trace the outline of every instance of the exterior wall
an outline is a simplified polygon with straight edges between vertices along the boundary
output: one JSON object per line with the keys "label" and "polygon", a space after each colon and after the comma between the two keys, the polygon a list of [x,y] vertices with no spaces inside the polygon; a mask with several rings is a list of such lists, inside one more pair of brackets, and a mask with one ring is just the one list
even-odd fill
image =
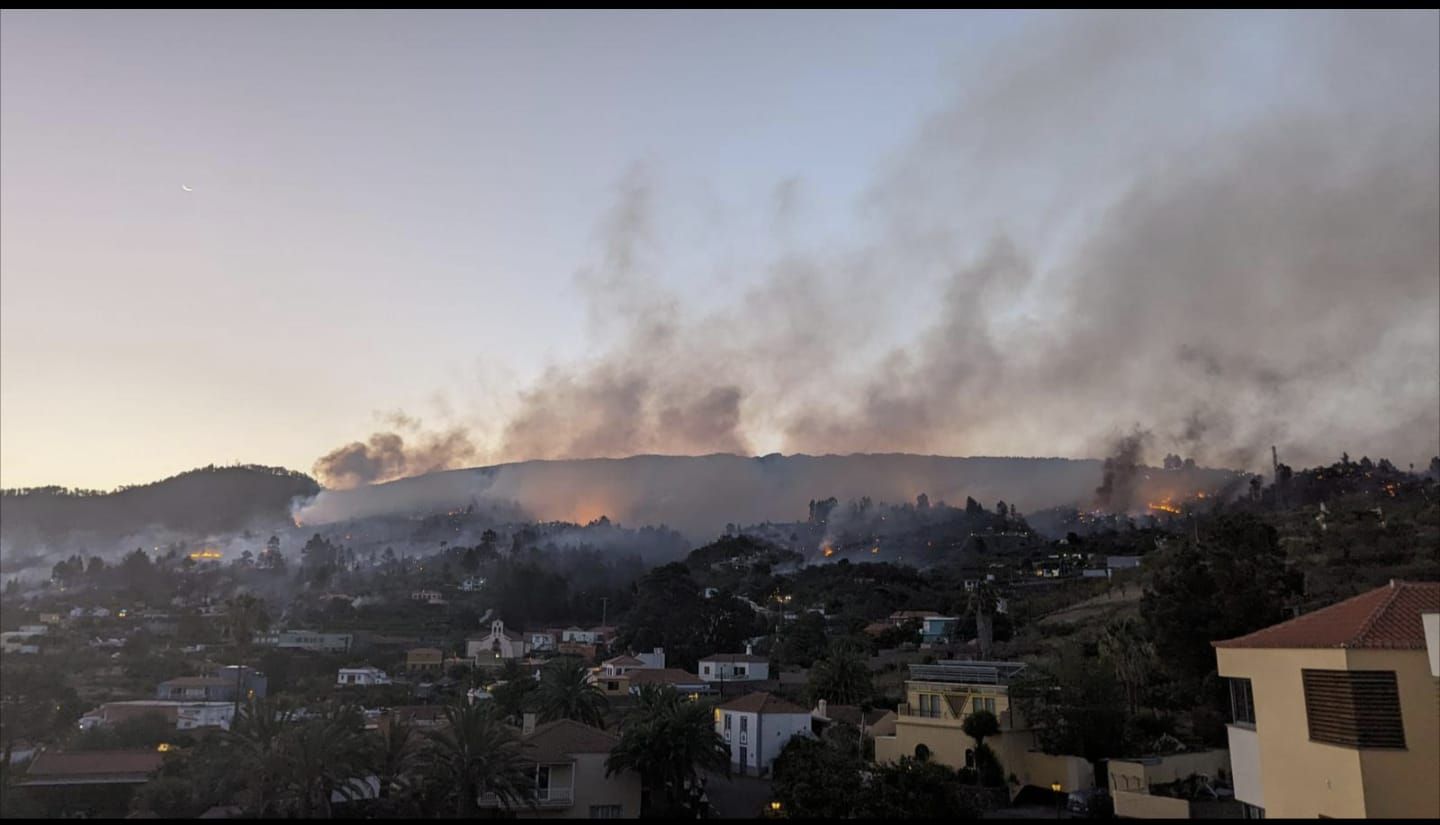
{"label": "exterior wall", "polygon": [[1359,750],[1310,742],[1300,674],[1301,668],[1347,669],[1346,651],[1341,649],[1303,650],[1217,648],[1218,669],[1220,676],[1251,679],[1260,756],[1260,770],[1266,818],[1315,818],[1321,815],[1338,818],[1364,818],[1366,814]]}
{"label": "exterior wall", "polygon": [[1263,774],[1261,766],[1260,740],[1256,731],[1247,725],[1231,723],[1228,727],[1228,731],[1235,799],[1241,802],[1260,808],[1265,808]]}
{"label": "exterior wall", "polygon": [[1053,755],[1031,750],[1024,753],[1019,762],[1019,770],[1006,766],[1007,774],[1014,772],[1022,785],[1049,789],[1054,783],[1060,783],[1063,792],[1088,789],[1095,786],[1094,765],[1082,757],[1070,755]]}
{"label": "exterior wall", "polygon": [[[1440,685],[1430,673],[1427,653],[1423,650],[1351,650],[1348,657],[1350,670],[1394,670],[1396,677],[1406,746],[1405,750],[1368,749],[1359,751],[1365,803],[1365,816],[1373,818],[1440,818],[1440,791],[1435,780],[1440,773]],[[1429,777],[1429,781],[1416,781],[1420,777]]]}
{"label": "exterior wall", "polygon": [[606,754],[576,754],[574,770],[574,802],[562,815],[567,818],[590,818],[591,806],[621,805],[624,818],[637,818],[640,812],[641,792],[641,780],[637,773],[627,772],[607,778],[605,774]]}
{"label": "exterior wall", "polygon": [[1145,793],[1129,791],[1113,791],[1114,810],[1116,817],[1132,818],[1185,819],[1191,818],[1190,803],[1186,800],[1152,795]]}
{"label": "exterior wall", "polygon": [[[724,718],[729,716],[731,725],[727,743],[730,749],[732,770],[753,776],[767,771],[792,737],[799,735],[811,736],[811,717],[808,712],[789,714],[762,714],[717,710],[716,731],[725,738]],[[746,720],[746,735],[742,744],[741,719]],[[741,758],[741,747],[746,748],[746,756],[742,765]]]}
{"label": "exterior wall", "polygon": [[1187,777],[1193,774],[1203,774],[1215,779],[1222,772],[1228,776],[1231,772],[1230,752],[1223,750],[1204,750],[1131,760],[1113,759],[1108,762],[1109,783],[1112,790],[1148,793],[1153,785],[1170,783]]}
{"label": "exterior wall", "polygon": [[769,679],[769,662],[738,663],[738,665],[746,670],[745,675],[737,675],[735,670],[737,663],[723,662],[718,662],[711,660],[700,660],[699,665],[700,677],[707,682],[718,681],[761,681]]}

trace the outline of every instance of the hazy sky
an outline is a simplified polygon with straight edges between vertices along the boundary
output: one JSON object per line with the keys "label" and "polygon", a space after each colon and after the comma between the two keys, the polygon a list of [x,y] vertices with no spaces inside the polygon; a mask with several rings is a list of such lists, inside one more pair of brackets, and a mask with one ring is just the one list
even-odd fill
{"label": "hazy sky", "polygon": [[[956,454],[1097,455],[1106,434],[1135,425],[1156,429],[1159,450],[1184,420],[1219,417],[1238,450],[1274,437],[1342,436],[1348,449],[1420,461],[1434,450],[1437,384],[1434,207],[1437,59],[1434,13],[1381,17],[1284,15],[1059,16],[989,13],[4,12],[0,38],[0,485],[116,486],[234,459],[306,469],[331,449],[398,425],[385,414],[401,410],[424,423],[398,422],[411,443],[451,430],[465,433],[464,461],[633,452],[920,450]],[[1096,393],[1071,392],[1049,354],[1105,343],[1074,319],[1099,317],[1073,285],[1154,256],[1114,229],[1125,208],[1189,260],[1173,277],[1190,277],[1226,250],[1169,236],[1198,191],[1261,158],[1296,158],[1285,118],[1322,143],[1312,148],[1326,172],[1277,178],[1266,210],[1293,214],[1287,198],[1336,206],[1265,237],[1304,238],[1378,196],[1407,234],[1374,242],[1389,275],[1337,269],[1318,286],[1350,301],[1342,280],[1394,277],[1361,320],[1389,330],[1366,338],[1354,363],[1331,366],[1369,376],[1367,362],[1412,364],[1404,382],[1372,381],[1395,398],[1358,415],[1313,347],[1288,344],[1251,370],[1274,398],[1248,384],[1235,391],[1265,424],[1231,422],[1212,386],[1189,407],[1134,385],[1155,363],[1119,364]],[[1168,358],[1234,376],[1247,322],[1201,305],[1202,319],[1238,333],[1170,340],[1159,316],[1135,340],[1166,343]],[[975,377],[935,380],[956,350],[1014,354],[1013,385],[985,378],[1009,413],[982,407]],[[1255,279],[1298,269],[1293,251],[1251,238]],[[1384,159],[1412,150],[1421,162],[1393,179]],[[1301,396],[1315,419],[1274,424]],[[986,318],[979,340],[953,322],[963,312]],[[951,436],[937,416],[942,409],[975,426]],[[610,439],[622,418],[653,434]],[[1084,428],[1054,412],[1071,402]],[[1361,121],[1353,141],[1332,126]],[[799,347],[814,360],[774,357]],[[1125,398],[1108,420],[1105,396]]]}

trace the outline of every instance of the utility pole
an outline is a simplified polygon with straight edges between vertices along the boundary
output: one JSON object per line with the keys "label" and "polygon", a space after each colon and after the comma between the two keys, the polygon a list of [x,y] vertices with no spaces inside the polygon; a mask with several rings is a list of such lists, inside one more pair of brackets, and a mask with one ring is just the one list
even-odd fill
{"label": "utility pole", "polygon": [[602,628],[606,627],[606,620],[608,613],[608,597],[601,597],[602,605],[602,621],[601,626]]}

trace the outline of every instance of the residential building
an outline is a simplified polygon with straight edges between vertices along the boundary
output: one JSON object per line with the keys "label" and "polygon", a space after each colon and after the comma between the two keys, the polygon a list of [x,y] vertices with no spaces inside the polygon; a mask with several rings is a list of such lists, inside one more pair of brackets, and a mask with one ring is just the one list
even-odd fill
{"label": "residential building", "polygon": [[669,668],[647,669],[630,670],[624,678],[628,681],[630,693],[638,693],[640,688],[645,685],[656,685],[673,687],[680,693],[689,695],[693,698],[711,692],[712,686],[701,677],[681,669]]}
{"label": "residential building", "polygon": [[246,666],[225,666],[205,676],[181,677],[162,682],[157,686],[156,699],[161,700],[234,702],[238,691],[242,701],[251,698],[265,698],[269,681],[264,674]]}
{"label": "residential building", "polygon": [[529,650],[527,642],[522,634],[506,630],[502,620],[497,619],[491,622],[489,633],[482,636],[473,636],[466,640],[466,657],[478,662],[484,660],[519,659],[525,657]]}
{"label": "residential building", "polygon": [[1116,817],[1124,818],[1184,819],[1189,818],[1240,818],[1244,811],[1233,798],[1230,780],[1231,769],[1228,751],[1220,748],[1108,760],[1108,780]]}
{"label": "residential building", "polygon": [[140,750],[39,751],[30,762],[24,774],[14,780],[14,786],[25,788],[37,798],[49,817],[120,818],[126,815],[134,789],[147,783],[162,765],[163,754],[152,748]]}
{"label": "residential building", "polygon": [[406,668],[407,672],[433,673],[438,674],[443,670],[444,658],[444,651],[438,648],[412,648],[406,652]]}
{"label": "residential building", "polygon": [[922,644],[945,644],[950,642],[956,633],[959,625],[959,617],[931,615],[922,619],[921,640]]}
{"label": "residential building", "polygon": [[938,611],[928,610],[900,610],[892,612],[889,617],[889,621],[893,626],[898,627],[911,620],[923,622],[925,618],[938,615]]}
{"label": "residential building", "polygon": [[665,655],[662,648],[656,648],[650,653],[633,655],[627,654],[615,657],[606,661],[592,672],[589,680],[598,685],[606,695],[626,695],[630,693],[630,677],[635,671],[664,669]]}
{"label": "residential building", "polygon": [[1413,583],[1392,580],[1388,585],[1241,637],[1214,642],[1219,674],[1229,681],[1233,718],[1228,731],[1236,798],[1247,805],[1249,815],[1271,818],[1440,818],[1440,798],[1434,777],[1440,776],[1440,714],[1436,701],[1440,663],[1440,628],[1426,634],[1440,610],[1440,582]]}
{"label": "residential building", "polygon": [[561,642],[567,642],[596,645],[602,647],[608,644],[616,629],[612,626],[599,626],[586,629],[575,626],[566,628],[562,631]]}
{"label": "residential building", "polygon": [[854,726],[863,734],[870,734],[874,726],[885,720],[895,718],[895,712],[887,709],[873,709],[867,712],[854,705],[831,705],[824,699],[820,699],[810,714],[817,724],[817,731],[831,723],[844,723]]}
{"label": "residential building", "polygon": [[428,589],[422,589],[410,593],[410,600],[435,605],[442,605],[447,603],[440,591]]}
{"label": "residential building", "polygon": [[485,586],[486,578],[478,576],[468,576],[460,583],[460,589],[464,592],[478,592]]}
{"label": "residential building", "polygon": [[1026,667],[1023,663],[1010,662],[948,660],[908,666],[910,678],[905,683],[906,701],[897,708],[893,732],[885,735],[875,730],[875,761],[893,762],[904,756],[913,756],[920,745],[927,747],[933,761],[958,769],[973,765],[975,743],[962,729],[965,718],[979,709],[992,712],[1000,723],[1000,733],[986,739],[1007,775],[1014,773],[1022,786],[1031,785],[1046,788],[1059,783],[1063,792],[1093,787],[1094,768],[1081,757],[1048,755],[1034,751],[1034,735],[1023,715],[1011,704],[1008,692],[1011,681]]}
{"label": "residential building", "polygon": [[1106,568],[1111,571],[1140,568],[1142,556],[1132,555],[1108,555],[1106,558]]}
{"label": "residential building", "polygon": [[350,668],[340,668],[337,675],[337,686],[362,686],[385,685],[391,684],[391,680],[386,672],[374,666],[366,666]]}
{"label": "residential building", "polygon": [[716,731],[721,735],[731,751],[731,770],[739,775],[765,775],[790,739],[796,736],[812,736],[811,714],[809,710],[764,692],[754,692],[721,704],[715,710]]}
{"label": "residential building", "polygon": [[699,675],[708,682],[761,681],[769,679],[769,661],[767,657],[754,655],[752,647],[748,646],[745,654],[713,654],[699,660]]}
{"label": "residential building", "polygon": [[105,703],[83,715],[78,722],[78,727],[82,730],[113,725],[133,719],[151,715],[161,716],[178,730],[191,730],[199,728],[212,728],[229,729],[234,716],[235,706],[233,699],[228,701],[133,700]]}
{"label": "residential building", "polygon": [[304,630],[286,630],[257,635],[255,644],[280,648],[299,649],[328,653],[349,653],[353,643],[353,635],[348,633],[329,633]]}
{"label": "residential building", "polygon": [[[629,771],[608,775],[605,762],[619,740],[615,736],[573,720],[559,720],[536,726],[534,714],[525,714],[522,735],[523,755],[534,773],[534,808],[522,807],[515,811],[516,818],[636,818],[640,815],[641,781],[639,775]],[[480,796],[480,807],[491,810],[500,806],[500,801],[493,793]]]}
{"label": "residential building", "polygon": [[531,651],[536,653],[543,652],[555,652],[558,643],[559,635],[556,631],[544,630],[540,631],[528,631],[525,635]]}

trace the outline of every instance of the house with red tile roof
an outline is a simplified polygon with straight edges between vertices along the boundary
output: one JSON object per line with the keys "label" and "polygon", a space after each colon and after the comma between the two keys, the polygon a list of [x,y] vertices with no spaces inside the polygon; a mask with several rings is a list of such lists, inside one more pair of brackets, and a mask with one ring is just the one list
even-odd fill
{"label": "house with red tile roof", "polygon": [[1214,642],[1219,674],[1228,681],[1232,707],[1229,740],[1236,799],[1250,807],[1248,813],[1273,818],[1440,818],[1440,798],[1434,777],[1440,776],[1440,712],[1436,700],[1440,670],[1440,582],[1391,581],[1388,585],[1240,637]]}
{"label": "house with red tile roof", "polygon": [[[609,733],[573,720],[559,720],[537,725],[534,714],[525,714],[522,730],[522,755],[534,778],[533,792],[535,804],[533,808],[522,806],[514,810],[517,818],[636,818],[640,814],[641,778],[630,770],[608,775],[605,763],[620,739]],[[501,807],[501,802],[493,793],[480,797],[481,808],[492,809]]]}
{"label": "house with red tile roof", "polygon": [[811,712],[805,708],[765,692],[753,692],[724,703],[716,707],[715,716],[716,731],[721,735],[730,751],[732,771],[742,775],[765,775],[791,737],[812,735]]}

